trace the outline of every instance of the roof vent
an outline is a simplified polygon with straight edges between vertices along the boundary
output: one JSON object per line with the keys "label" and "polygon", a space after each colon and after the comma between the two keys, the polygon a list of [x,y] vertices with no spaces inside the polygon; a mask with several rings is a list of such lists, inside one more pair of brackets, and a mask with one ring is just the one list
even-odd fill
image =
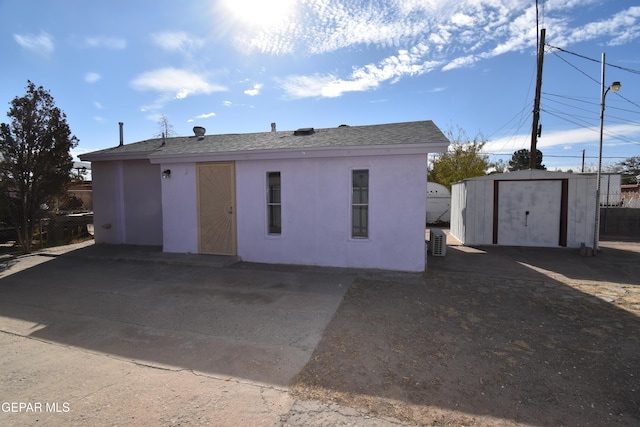
{"label": "roof vent", "polygon": [[301,128],[293,132],[295,136],[300,136],[311,135],[315,133],[315,132],[314,128]]}
{"label": "roof vent", "polygon": [[201,137],[205,135],[206,130],[204,127],[200,126],[194,126],[193,129],[195,136]]}
{"label": "roof vent", "polygon": [[345,124],[341,124],[337,127],[341,128],[344,127],[350,127],[349,125]]}

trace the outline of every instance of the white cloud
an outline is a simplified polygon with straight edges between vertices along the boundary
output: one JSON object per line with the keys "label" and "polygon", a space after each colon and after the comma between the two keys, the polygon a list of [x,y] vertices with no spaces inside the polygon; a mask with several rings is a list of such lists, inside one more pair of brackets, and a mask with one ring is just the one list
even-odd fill
{"label": "white cloud", "polygon": [[[441,62],[444,71],[471,66],[489,58],[513,52],[534,51],[537,37],[535,3],[528,0],[373,0],[366,2],[349,2],[348,6],[341,0],[308,0],[287,11],[288,19],[274,26],[232,25],[233,40],[242,52],[259,52],[278,55],[302,52],[306,55],[318,55],[343,49],[356,50],[373,45],[381,50],[392,48],[398,49],[408,46],[427,46],[429,50],[423,53],[422,62]],[[640,6],[633,6],[609,16],[600,0],[547,0],[544,5],[543,25],[554,29],[548,35],[548,41],[560,46],[598,38],[610,45],[629,43],[640,38]],[[376,84],[366,85],[364,81],[354,85],[355,79],[341,75],[339,69],[320,73],[320,79],[333,81],[333,85],[376,88]],[[579,14],[580,8],[593,8],[603,12],[601,22],[582,22],[599,13]],[[241,20],[247,17],[234,5],[234,10],[239,11]],[[318,74],[309,78],[317,84]],[[302,87],[296,93],[307,92]],[[329,78],[330,74],[335,76],[335,82]]]}
{"label": "white cloud", "polygon": [[451,22],[456,25],[459,26],[471,26],[475,23],[473,17],[460,12],[454,14],[451,18]]}
{"label": "white cloud", "polygon": [[189,53],[203,47],[206,42],[202,39],[185,32],[163,32],[161,33],[156,33],[151,35],[153,42],[158,46],[167,51]]}
{"label": "white cloud", "polygon": [[260,94],[260,91],[263,86],[263,84],[255,84],[252,88],[252,89],[245,90],[244,93],[245,94],[249,96],[256,96]]}
{"label": "white cloud", "polygon": [[212,83],[207,80],[205,75],[186,70],[173,68],[164,68],[157,70],[146,72],[138,76],[131,82],[131,86],[136,90],[143,91],[149,90],[159,92],[165,96],[172,97],[175,99],[182,99],[191,95],[208,94],[215,92],[226,91],[226,87]]}
{"label": "white cloud", "polygon": [[291,76],[282,81],[281,85],[292,98],[318,97],[338,97],[347,92],[357,92],[366,91],[378,87],[381,82],[390,81],[395,84],[401,77],[420,75],[431,71],[441,64],[437,62],[423,61],[423,56],[430,50],[426,45],[420,44],[409,50],[399,50],[398,54],[385,58],[377,64],[368,64],[362,67],[353,69],[351,75],[344,80],[333,75]]}
{"label": "white cloud", "polygon": [[514,24],[519,18],[523,21],[528,20],[530,28],[535,28],[529,15],[535,12],[535,6],[528,0],[396,0],[386,1],[374,0],[367,2],[345,4],[338,0],[312,0],[298,4],[297,12],[285,24],[266,28],[241,27],[234,38],[242,50],[257,50],[265,53],[284,54],[298,50],[313,54],[320,54],[354,46],[375,45],[382,48],[407,46],[412,44],[427,43],[435,50],[455,46],[455,50],[464,50],[483,45],[490,46],[505,41],[505,36],[521,37],[519,26]]}
{"label": "white cloud", "polygon": [[22,48],[45,56],[51,54],[55,49],[53,36],[45,32],[41,32],[39,35],[31,34],[26,34],[22,35],[18,34],[14,34],[14,39]]}
{"label": "white cloud", "polygon": [[[295,17],[284,25],[266,28],[246,28],[234,35],[236,41],[243,45],[242,49],[278,55],[301,51],[306,55],[319,55],[343,49],[354,53],[373,44],[381,53],[391,48],[397,49],[397,54],[354,66],[347,70],[318,70],[308,75],[293,75],[280,79],[279,83],[289,97],[296,98],[317,97],[338,97],[348,92],[376,90],[384,81],[393,84],[405,78],[426,73],[436,69],[444,71],[475,66],[488,59],[513,52],[535,52],[537,40],[535,4],[529,0],[378,0],[345,6],[344,2],[337,0],[309,0],[299,4]],[[640,6],[629,7],[597,22],[580,22],[598,14],[576,14],[582,7],[605,8],[596,0],[546,0],[543,25],[553,28],[553,39],[548,36],[546,40],[560,46],[596,38],[603,39],[604,44],[616,44],[629,43],[640,38]],[[254,88],[244,92],[249,95],[258,94],[259,90]]]}
{"label": "white cloud", "polygon": [[[599,128],[580,128],[568,130],[560,131],[555,131],[544,134],[537,142],[538,149],[560,146],[564,147],[565,149],[573,144],[599,144]],[[484,147],[484,151],[496,154],[507,154],[512,153],[516,150],[524,148],[530,148],[531,142],[531,134],[524,134],[511,137],[499,139],[487,142]],[[636,124],[623,124],[621,125],[608,125],[605,132],[605,145],[610,146],[620,144],[612,141],[620,136],[624,138],[640,138],[640,130]],[[628,144],[628,142],[623,142],[623,144]]]}
{"label": "white cloud", "polygon": [[188,123],[192,123],[195,122],[196,119],[204,119],[217,116],[216,115],[216,113],[212,112],[208,113],[201,114],[199,115],[194,118],[190,119],[187,120]]}
{"label": "white cloud", "polygon": [[94,83],[100,80],[103,77],[99,74],[94,72],[89,72],[87,73],[86,73],[84,78],[87,83]]}
{"label": "white cloud", "polygon": [[564,45],[587,41],[606,36],[612,37],[608,44],[615,45],[632,42],[631,41],[640,38],[640,6],[635,6],[619,12],[607,19],[595,22],[591,22],[572,29],[568,28],[564,28],[558,40],[559,44]]}
{"label": "white cloud", "polygon": [[329,75],[317,75],[305,76],[300,75],[296,76],[290,76],[280,83],[281,85],[289,95],[294,98],[299,98],[316,97],[321,96],[324,87],[325,87],[331,83],[336,81],[336,77]]}
{"label": "white cloud", "polygon": [[469,66],[477,62],[480,58],[474,55],[468,55],[470,56],[460,57],[454,59],[442,68],[443,71],[448,71],[453,69],[458,68]]}
{"label": "white cloud", "polygon": [[232,104],[232,102],[227,100],[223,101],[222,100],[222,104],[227,107],[230,107]]}
{"label": "white cloud", "polygon": [[104,48],[116,50],[121,50],[127,48],[127,43],[126,39],[120,38],[101,36],[94,37],[89,37],[85,38],[84,42],[86,47],[95,48]]}
{"label": "white cloud", "polygon": [[96,101],[96,102],[93,103],[94,107],[98,109],[103,109],[103,107],[101,103]]}

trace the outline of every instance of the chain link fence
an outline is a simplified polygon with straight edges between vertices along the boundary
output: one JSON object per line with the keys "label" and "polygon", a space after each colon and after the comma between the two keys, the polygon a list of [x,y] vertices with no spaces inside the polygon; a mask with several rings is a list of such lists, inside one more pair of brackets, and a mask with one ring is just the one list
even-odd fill
{"label": "chain link fence", "polygon": [[[59,199],[54,206],[43,209],[43,214],[37,221],[32,239],[32,250],[65,245],[93,238],[93,209],[92,190],[78,189],[69,190],[67,197]],[[0,223],[0,245],[4,247],[5,252],[17,252],[21,249],[19,244],[15,227]]]}
{"label": "chain link fence", "polygon": [[604,191],[601,195],[600,206],[608,208],[625,208],[640,209],[640,195],[638,192],[614,191],[608,192]]}

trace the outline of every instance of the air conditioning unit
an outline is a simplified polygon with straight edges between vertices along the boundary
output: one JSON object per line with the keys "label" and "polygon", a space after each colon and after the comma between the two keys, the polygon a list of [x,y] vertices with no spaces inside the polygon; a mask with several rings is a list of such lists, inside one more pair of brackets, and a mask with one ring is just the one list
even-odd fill
{"label": "air conditioning unit", "polygon": [[430,229],[430,238],[429,247],[430,251],[433,256],[445,256],[446,250],[446,234],[440,229]]}

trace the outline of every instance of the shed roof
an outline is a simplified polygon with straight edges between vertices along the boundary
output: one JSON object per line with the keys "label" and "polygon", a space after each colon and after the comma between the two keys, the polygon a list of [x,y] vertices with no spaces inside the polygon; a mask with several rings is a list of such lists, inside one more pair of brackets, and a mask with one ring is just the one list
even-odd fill
{"label": "shed roof", "polygon": [[346,148],[365,155],[365,151],[383,149],[388,154],[390,149],[424,153],[445,151],[450,142],[433,121],[422,121],[360,126],[343,126],[302,132],[286,131],[237,134],[215,134],[209,135],[166,138],[156,138],[97,151],[80,155],[81,160],[90,161],[135,159],[148,159],[155,163],[195,159],[206,162],[207,157],[216,158],[224,157],[231,158],[261,154],[276,158],[282,155],[286,157],[295,157],[297,153],[307,154],[308,151],[317,155],[344,155]]}
{"label": "shed roof", "polygon": [[465,179],[452,184],[454,185],[464,183],[470,181],[493,181],[497,180],[501,181],[506,180],[540,180],[575,179],[591,179],[596,176],[593,174],[569,173],[568,172],[552,171],[533,169],[534,170],[529,169],[510,172],[500,173]]}

